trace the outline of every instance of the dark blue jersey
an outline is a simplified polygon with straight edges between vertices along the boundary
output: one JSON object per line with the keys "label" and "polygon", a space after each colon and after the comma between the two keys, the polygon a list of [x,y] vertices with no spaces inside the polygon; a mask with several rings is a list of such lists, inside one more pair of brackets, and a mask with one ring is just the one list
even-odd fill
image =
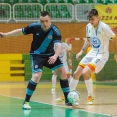
{"label": "dark blue jersey", "polygon": [[30,53],[33,54],[40,54],[49,55],[54,53],[54,48],[53,50],[54,46],[54,43],[59,42],[61,43],[61,35],[59,29],[53,24],[51,24],[50,28],[46,31],[44,31],[40,23],[41,22],[37,22],[35,23],[31,23],[31,24],[24,28],[22,28],[22,30],[23,34],[27,35],[28,34],[33,34],[33,40],[32,40]]}

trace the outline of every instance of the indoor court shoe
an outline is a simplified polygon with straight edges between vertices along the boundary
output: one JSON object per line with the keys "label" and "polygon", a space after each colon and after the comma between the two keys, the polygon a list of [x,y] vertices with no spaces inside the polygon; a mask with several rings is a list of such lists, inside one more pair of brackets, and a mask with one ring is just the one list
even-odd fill
{"label": "indoor court shoe", "polygon": [[55,102],[59,103],[65,101],[65,97],[63,95],[58,98],[56,100],[55,98]]}
{"label": "indoor court shoe", "polygon": [[30,110],[31,109],[31,105],[30,107],[29,102],[24,102],[23,106],[22,107],[23,109]]}
{"label": "indoor court shoe", "polygon": [[90,105],[92,105],[94,101],[94,97],[92,96],[88,96],[87,100],[87,104]]}
{"label": "indoor court shoe", "polygon": [[68,106],[78,106],[78,103],[77,102],[73,104],[69,102],[65,102],[65,105]]}
{"label": "indoor court shoe", "polygon": [[65,105],[68,106],[72,106],[72,103],[68,102],[65,102]]}

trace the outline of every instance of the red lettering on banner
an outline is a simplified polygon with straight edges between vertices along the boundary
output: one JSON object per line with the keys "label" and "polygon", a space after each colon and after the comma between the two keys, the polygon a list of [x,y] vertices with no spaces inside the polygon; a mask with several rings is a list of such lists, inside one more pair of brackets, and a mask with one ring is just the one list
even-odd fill
{"label": "red lettering on banner", "polygon": [[102,16],[101,19],[101,20],[105,20],[104,19],[105,16]]}
{"label": "red lettering on banner", "polygon": [[117,16],[116,17],[115,15],[114,20],[117,20]]}
{"label": "red lettering on banner", "polygon": [[109,16],[107,16],[106,15],[105,20],[108,20]]}
{"label": "red lettering on banner", "polygon": [[112,20],[112,16],[110,16],[109,20]]}
{"label": "red lettering on banner", "polygon": [[112,20],[112,16],[103,16],[102,15],[101,20]]}

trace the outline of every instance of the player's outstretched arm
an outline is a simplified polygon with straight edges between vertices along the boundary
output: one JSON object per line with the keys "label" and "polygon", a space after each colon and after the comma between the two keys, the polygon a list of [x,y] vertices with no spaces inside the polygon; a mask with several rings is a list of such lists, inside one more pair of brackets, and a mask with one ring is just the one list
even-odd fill
{"label": "player's outstretched arm", "polygon": [[80,57],[90,44],[90,43],[89,39],[86,39],[82,48],[80,52],[76,55],[76,59],[79,60],[80,60]]}
{"label": "player's outstretched arm", "polygon": [[112,40],[114,41],[115,53],[114,58],[117,63],[117,36]]}
{"label": "player's outstretched arm", "polygon": [[16,36],[23,35],[22,30],[23,29],[18,29],[5,33],[0,32],[0,38],[9,37]]}

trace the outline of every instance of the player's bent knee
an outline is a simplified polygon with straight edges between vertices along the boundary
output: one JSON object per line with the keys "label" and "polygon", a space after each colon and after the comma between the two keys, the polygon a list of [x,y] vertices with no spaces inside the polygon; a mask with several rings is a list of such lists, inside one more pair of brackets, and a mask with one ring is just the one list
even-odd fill
{"label": "player's bent knee", "polygon": [[86,72],[82,72],[82,75],[86,81],[87,80],[90,79],[90,73]]}
{"label": "player's bent knee", "polygon": [[60,67],[62,68],[58,68],[56,71],[58,77],[62,79],[68,78],[67,77],[67,73],[64,68],[65,67]]}
{"label": "player's bent knee", "polygon": [[67,77],[67,73],[65,71],[61,71],[60,70],[59,75],[61,79],[66,79]]}
{"label": "player's bent knee", "polygon": [[61,75],[66,77],[67,76],[67,72],[65,71],[61,71]]}
{"label": "player's bent knee", "polygon": [[38,82],[40,78],[42,73],[34,73],[32,76],[33,81]]}

